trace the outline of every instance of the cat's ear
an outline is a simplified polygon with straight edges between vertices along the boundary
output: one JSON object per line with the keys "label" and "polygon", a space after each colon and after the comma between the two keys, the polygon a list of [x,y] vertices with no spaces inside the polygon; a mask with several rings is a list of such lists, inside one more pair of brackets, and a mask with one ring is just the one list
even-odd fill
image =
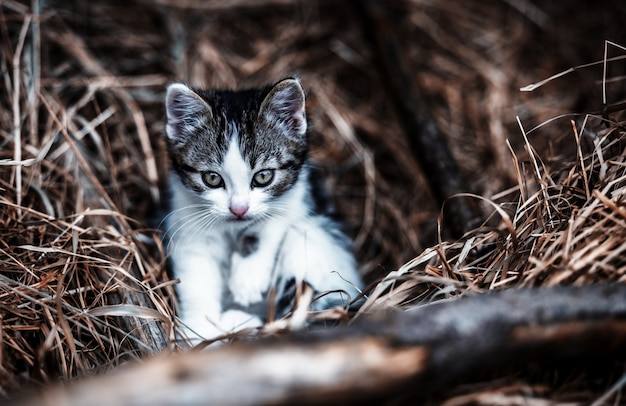
{"label": "cat's ear", "polygon": [[205,122],[213,117],[212,109],[203,98],[187,86],[180,83],[170,84],[167,90],[166,99],[166,107],[167,121],[166,130],[168,138],[172,141],[179,142],[184,140],[192,134]]}
{"label": "cat's ear", "polygon": [[305,135],[307,127],[305,108],[305,94],[298,79],[289,78],[278,82],[270,91],[262,102],[260,110],[260,116],[271,122],[273,122],[285,127],[288,131],[297,133],[299,135]]}

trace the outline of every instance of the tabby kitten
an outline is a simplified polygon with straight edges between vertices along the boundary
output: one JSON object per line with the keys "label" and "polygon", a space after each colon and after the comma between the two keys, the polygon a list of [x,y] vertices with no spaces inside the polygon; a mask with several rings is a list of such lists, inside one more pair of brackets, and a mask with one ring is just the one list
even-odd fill
{"label": "tabby kitten", "polygon": [[[170,84],[166,98],[167,123],[166,130],[171,164],[169,213],[165,218],[166,229],[172,244],[171,259],[174,276],[180,280],[177,289],[181,318],[189,337],[211,339],[238,328],[260,326],[267,315],[269,290],[285,291],[296,282],[306,282],[318,292],[331,292],[312,304],[317,309],[346,304],[357,296],[362,283],[348,246],[349,242],[329,216],[316,211],[310,168],[307,164],[308,143],[304,93],[298,79],[288,78],[266,88],[233,91],[192,89],[182,84]],[[285,303],[287,292],[278,296],[279,303]]]}

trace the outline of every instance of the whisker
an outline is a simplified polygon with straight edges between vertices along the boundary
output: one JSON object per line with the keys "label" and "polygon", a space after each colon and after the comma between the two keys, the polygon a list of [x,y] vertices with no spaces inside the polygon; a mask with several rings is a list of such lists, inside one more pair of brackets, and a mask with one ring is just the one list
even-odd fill
{"label": "whisker", "polygon": [[168,239],[167,249],[169,251],[171,243],[175,240],[180,230],[187,229],[191,235],[184,237],[188,239],[197,237],[202,232],[214,225],[217,219],[213,214],[211,208],[204,205],[197,205],[194,207],[189,206],[184,209],[194,208],[194,210],[180,217],[166,228],[165,232]]}
{"label": "whisker", "polygon": [[183,211],[189,210],[202,209],[208,208],[208,204],[203,204],[197,203],[199,204],[194,204],[175,209],[175,210],[170,211],[167,215],[163,217],[159,223],[158,227],[160,230],[162,225],[163,226],[165,222],[171,218],[173,216]]}

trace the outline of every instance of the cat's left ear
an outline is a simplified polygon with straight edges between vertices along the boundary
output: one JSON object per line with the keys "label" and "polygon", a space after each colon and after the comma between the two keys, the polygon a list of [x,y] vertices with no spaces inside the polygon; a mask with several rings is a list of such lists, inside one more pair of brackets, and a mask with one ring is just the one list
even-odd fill
{"label": "cat's left ear", "polygon": [[277,83],[270,91],[261,104],[260,115],[270,122],[274,122],[285,127],[288,131],[292,131],[301,136],[305,134],[307,128],[305,108],[305,94],[298,79],[288,78]]}

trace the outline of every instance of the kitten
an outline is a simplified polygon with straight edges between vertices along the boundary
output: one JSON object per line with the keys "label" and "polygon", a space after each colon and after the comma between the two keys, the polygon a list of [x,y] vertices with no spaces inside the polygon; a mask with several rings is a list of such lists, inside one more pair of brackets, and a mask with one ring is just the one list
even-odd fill
{"label": "kitten", "polygon": [[[347,304],[357,296],[362,285],[348,241],[331,217],[316,211],[310,168],[307,162],[308,146],[304,93],[298,79],[288,78],[266,88],[232,91],[192,89],[182,84],[170,84],[166,98],[168,148],[172,165],[170,179],[170,212],[164,219],[172,247],[171,258],[174,276],[181,281],[177,287],[181,319],[189,336],[211,339],[236,329],[261,325],[266,317],[270,290],[285,291],[296,282],[306,282],[319,293],[331,291],[312,305],[317,309]],[[284,303],[286,298],[279,295],[277,302]]]}

